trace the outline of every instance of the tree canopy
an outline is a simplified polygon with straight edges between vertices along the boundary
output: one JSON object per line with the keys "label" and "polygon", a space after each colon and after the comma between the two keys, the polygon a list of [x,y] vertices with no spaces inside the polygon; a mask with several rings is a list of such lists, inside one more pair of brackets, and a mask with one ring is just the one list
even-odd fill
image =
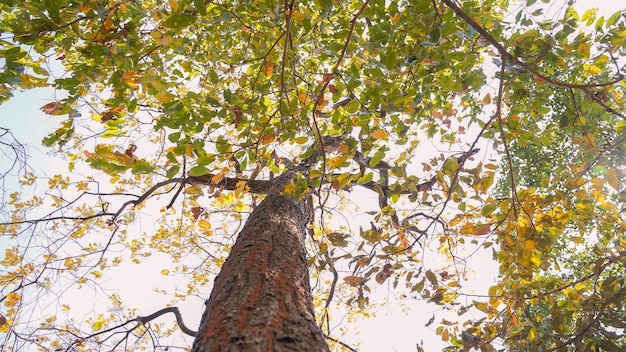
{"label": "tree canopy", "polygon": [[[301,170],[285,191],[297,199],[312,195],[316,218],[306,241],[318,322],[335,350],[350,349],[335,326],[343,321],[339,312],[368,316],[377,289],[394,290],[408,310],[414,302],[430,302],[455,316],[454,321],[439,316],[428,323],[451,350],[618,351],[625,350],[626,254],[626,142],[626,10],[604,17],[592,9],[579,13],[570,2],[548,7],[548,1],[360,0],[271,1],[191,0],[48,0],[33,2],[5,0],[0,3],[0,103],[9,100],[15,92],[44,87],[55,91],[54,98],[40,109],[60,124],[41,143],[65,162],[63,171],[47,176],[22,167],[3,208],[0,229],[9,244],[0,263],[0,327],[3,350],[36,349],[62,351],[174,346],[189,348],[185,324],[149,323],[148,314],[126,306],[111,278],[144,267],[161,272],[165,281],[182,282],[182,287],[162,288],[163,302],[181,323],[177,302],[209,296],[210,286],[234,241],[234,235],[270,187],[269,180],[289,170]],[[466,265],[478,255],[500,269],[488,292],[473,292],[467,281],[482,269]],[[6,128],[0,131],[3,153],[24,162],[24,152]],[[67,297],[89,291],[81,299],[94,301],[86,310],[74,307]],[[13,172],[3,173],[5,183]]]}

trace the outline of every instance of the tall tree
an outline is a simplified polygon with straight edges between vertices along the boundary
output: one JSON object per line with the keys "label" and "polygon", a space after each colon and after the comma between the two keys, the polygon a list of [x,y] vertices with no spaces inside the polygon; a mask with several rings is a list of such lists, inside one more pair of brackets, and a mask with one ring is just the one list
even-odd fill
{"label": "tall tree", "polygon": [[[340,311],[367,315],[373,304],[375,287],[385,284],[399,294],[445,308],[451,314],[431,318],[448,350],[622,350],[626,348],[625,285],[626,243],[624,146],[626,139],[624,60],[626,52],[626,16],[623,10],[605,18],[592,9],[579,14],[570,3],[551,8],[532,0],[509,6],[507,1],[412,0],[316,1],[145,0],[63,0],[28,2],[7,0],[0,3],[1,52],[0,101],[8,101],[15,91],[44,87],[54,90],[54,100],[40,107],[44,113],[63,120],[42,142],[68,165],[68,170],[52,177],[25,170],[12,186],[0,225],[10,244],[2,261],[0,331],[6,332],[2,349],[80,350],[177,346],[195,351],[233,350],[302,350],[351,349],[332,328]],[[173,296],[165,308],[148,315],[127,307],[113,280],[132,265],[154,268],[186,288],[158,289]],[[466,283],[473,273],[465,264],[486,251],[498,267],[497,281],[485,292],[473,293]],[[208,283],[214,284],[198,331],[188,328],[175,304],[207,294]],[[96,299],[95,308],[80,308],[72,298],[90,288],[110,301],[108,308]],[[172,312],[179,328],[154,320]],[[350,217],[359,206],[368,218],[355,224]],[[196,341],[180,339],[180,330]]]}

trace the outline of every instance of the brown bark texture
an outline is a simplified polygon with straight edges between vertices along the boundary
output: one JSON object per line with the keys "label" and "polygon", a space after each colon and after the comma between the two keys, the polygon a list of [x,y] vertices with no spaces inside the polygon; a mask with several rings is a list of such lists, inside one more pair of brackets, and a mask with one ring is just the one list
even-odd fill
{"label": "brown bark texture", "polygon": [[214,287],[206,306],[193,347],[191,352],[258,351],[329,351],[324,337],[315,320],[308,273],[306,252],[304,245],[306,227],[312,216],[312,211],[304,201],[297,201],[286,195],[281,195],[282,187],[293,178],[293,172],[289,172],[275,179],[266,197],[252,213],[246,223],[214,283]]}

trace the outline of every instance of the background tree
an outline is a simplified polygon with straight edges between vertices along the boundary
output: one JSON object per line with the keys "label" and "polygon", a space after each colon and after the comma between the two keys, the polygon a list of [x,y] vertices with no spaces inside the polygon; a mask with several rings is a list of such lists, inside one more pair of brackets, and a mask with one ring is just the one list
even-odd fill
{"label": "background tree", "polygon": [[[623,71],[626,42],[626,20],[623,11],[605,18],[590,10],[580,14],[568,3],[551,12],[531,0],[522,5],[496,1],[311,1],[93,1],[4,1],[0,6],[4,69],[0,76],[0,100],[8,100],[15,91],[47,86],[56,88],[57,98],[41,107],[43,112],[63,120],[42,142],[66,161],[69,170],[50,177],[28,172],[20,180],[20,191],[10,193],[1,232],[12,237],[2,263],[0,331],[6,332],[3,349],[79,350],[178,346],[189,349],[192,340],[180,337],[180,330],[194,336],[173,305],[190,298],[208,297],[209,287],[230,251],[237,252],[235,237],[250,211],[258,213],[279,190],[281,200],[299,202],[311,197],[316,220],[304,231],[318,324],[334,348],[352,348],[339,341],[333,313],[368,314],[374,303],[372,290],[383,284],[414,300],[426,300],[455,314],[455,321],[437,316],[436,331],[452,350],[495,349],[550,351],[624,349],[625,297],[624,147],[626,128]],[[161,289],[168,307],[148,316],[125,306],[113,279],[137,265],[157,269],[187,286]],[[471,293],[465,282],[472,276],[471,257],[489,251],[499,266],[498,281],[484,294]],[[342,219],[357,203],[368,217],[357,225]],[[71,298],[90,289],[96,303],[86,310]],[[176,314],[177,328],[153,320],[169,312]],[[290,182],[271,188],[286,173]],[[290,344],[294,335],[276,336]]]}

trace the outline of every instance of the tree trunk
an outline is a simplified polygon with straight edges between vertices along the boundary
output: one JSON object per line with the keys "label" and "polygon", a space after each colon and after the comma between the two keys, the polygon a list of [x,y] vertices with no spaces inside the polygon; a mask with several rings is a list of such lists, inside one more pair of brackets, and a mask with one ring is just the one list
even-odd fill
{"label": "tree trunk", "polygon": [[329,351],[325,339],[315,320],[310,288],[304,239],[312,210],[308,209],[304,201],[298,202],[289,197],[280,195],[283,186],[293,178],[293,172],[289,172],[275,179],[268,195],[251,214],[215,281],[213,290],[207,303],[193,347],[191,352],[242,351]]}

